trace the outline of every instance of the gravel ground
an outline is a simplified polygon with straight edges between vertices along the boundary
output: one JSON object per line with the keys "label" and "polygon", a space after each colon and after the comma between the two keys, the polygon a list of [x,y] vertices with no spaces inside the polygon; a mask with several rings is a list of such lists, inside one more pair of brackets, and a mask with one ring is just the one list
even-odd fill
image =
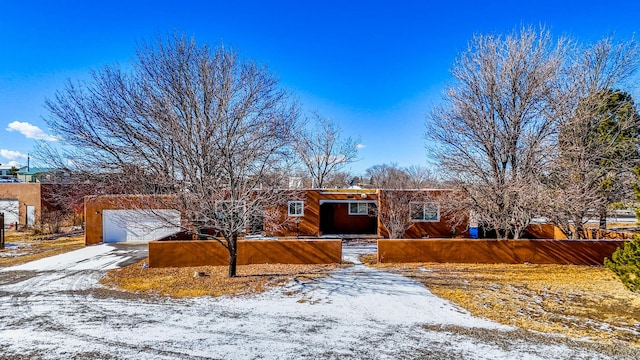
{"label": "gravel ground", "polygon": [[[640,350],[623,344],[608,345],[529,332],[473,317],[463,309],[434,296],[420,284],[399,275],[366,267],[356,261],[357,254],[375,250],[370,246],[350,246],[345,248],[345,259],[356,262],[354,267],[341,269],[311,285],[292,283],[261,294],[242,297],[204,298],[181,300],[143,296],[106,289],[97,282],[105,273],[104,268],[92,269],[84,258],[82,270],[12,271],[0,272],[0,359],[328,359],[639,359]],[[120,257],[130,259],[125,250],[117,249]],[[114,257],[111,252],[101,256]]]}

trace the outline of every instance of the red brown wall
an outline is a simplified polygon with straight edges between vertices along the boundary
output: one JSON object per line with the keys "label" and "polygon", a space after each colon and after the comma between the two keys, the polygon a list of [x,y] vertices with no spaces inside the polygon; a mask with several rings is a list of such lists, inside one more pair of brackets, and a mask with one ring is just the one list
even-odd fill
{"label": "red brown wall", "polygon": [[[304,212],[304,216],[299,219],[299,228],[290,216],[290,221],[281,228],[276,229],[270,228],[268,223],[264,225],[267,230],[267,235],[280,237],[301,236],[308,236],[315,237],[320,236],[320,200],[363,201],[361,200],[373,201],[377,201],[378,198],[375,190],[301,190],[304,194],[298,198],[292,197],[292,200],[304,200],[305,204]],[[282,208],[281,219],[287,217],[287,208]],[[365,193],[365,197],[361,196]]]}
{"label": "red brown wall", "polygon": [[[413,222],[410,228],[405,233],[403,238],[407,239],[434,238],[469,237],[469,234],[466,223],[461,224],[453,227],[449,224],[449,218],[440,211],[440,221],[436,222],[425,222],[423,221]],[[432,201],[440,203],[447,200],[445,195],[451,192],[451,190],[379,190],[380,193],[391,192],[415,192],[417,195],[414,200],[417,201]],[[379,235],[386,238],[389,238],[389,233],[381,222],[379,222]],[[380,204],[380,211],[384,211],[384,204]],[[384,198],[384,193],[379,196]]]}
{"label": "red brown wall", "polygon": [[[317,264],[338,263],[342,262],[342,240],[239,240],[237,265],[274,263],[289,264]],[[180,267],[214,265],[229,265],[228,251],[220,243],[210,240],[204,241],[198,240],[190,241],[149,241],[149,267]]]}
{"label": "red brown wall", "polygon": [[[303,190],[304,194],[302,198],[305,202],[304,216],[299,219],[298,229],[295,222],[291,221],[279,229],[271,229],[266,223],[267,235],[280,237],[299,236],[320,236],[320,200],[347,201],[360,201],[365,200],[378,202],[380,192],[391,190],[350,190]],[[467,224],[456,226],[454,232],[448,223],[448,219],[441,215],[440,222],[415,222],[405,234],[404,238],[421,238],[425,236],[437,238],[437,237],[468,236]],[[365,221],[365,217],[349,216],[346,202],[340,209],[342,212],[338,211],[334,213],[337,228],[340,222]],[[446,190],[410,190],[424,192],[429,200],[440,201]],[[388,232],[378,220],[378,236],[388,237]],[[287,217],[286,207],[282,213],[281,218]]]}
{"label": "red brown wall", "polygon": [[[566,240],[567,236],[556,226],[552,224],[533,224],[526,227],[525,234],[526,238],[537,239],[547,239]],[[621,240],[628,239],[633,239],[633,232],[619,232],[615,230],[604,230],[596,228],[586,228],[584,231],[585,238],[590,239],[590,238],[601,239],[617,239]]]}
{"label": "red brown wall", "polygon": [[531,224],[525,229],[525,233],[523,237],[537,239],[559,239],[562,237],[558,237],[562,234],[555,226],[551,224]]}
{"label": "red brown wall", "polygon": [[588,265],[602,265],[605,257],[610,257],[617,248],[623,246],[624,241],[610,240],[491,240],[447,239],[421,239],[417,240],[378,240],[378,262],[385,263],[428,262],[449,263],[506,263],[519,264],[527,262],[534,264],[565,264]]}

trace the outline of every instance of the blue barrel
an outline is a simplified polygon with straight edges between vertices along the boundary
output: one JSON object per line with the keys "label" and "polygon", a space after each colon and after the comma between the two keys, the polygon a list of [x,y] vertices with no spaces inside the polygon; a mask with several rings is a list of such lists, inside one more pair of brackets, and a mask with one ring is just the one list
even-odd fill
{"label": "blue barrel", "polygon": [[478,231],[478,227],[470,227],[469,231],[470,237],[470,238],[475,239],[479,238],[478,237],[479,232]]}

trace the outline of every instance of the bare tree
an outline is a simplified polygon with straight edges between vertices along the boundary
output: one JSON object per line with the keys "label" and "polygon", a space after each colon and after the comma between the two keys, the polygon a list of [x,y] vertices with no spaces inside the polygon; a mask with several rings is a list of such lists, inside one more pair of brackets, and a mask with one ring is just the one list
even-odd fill
{"label": "bare tree", "polygon": [[412,182],[410,175],[403,168],[399,167],[397,163],[393,163],[389,164],[380,164],[369,167],[365,172],[365,178],[368,180],[371,187],[379,189],[401,189],[414,188],[410,186]]}
{"label": "bare tree", "polygon": [[201,238],[210,238],[220,242],[229,252],[229,276],[236,276],[237,240],[248,228],[247,221],[264,218],[269,208],[283,201],[283,191],[266,190],[280,188],[287,180],[274,178],[274,174],[285,174],[286,159],[292,156],[291,140],[296,130],[297,106],[289,100],[287,93],[278,89],[278,80],[264,67],[252,62],[241,60],[236,52],[224,47],[211,49],[183,36],[176,35],[166,41],[160,40],[151,45],[143,44],[138,48],[132,71],[127,73],[115,67],[108,67],[93,73],[91,81],[81,84],[70,84],[45,103],[51,114],[47,124],[66,146],[57,165],[73,172],[109,180],[120,193],[166,195],[149,197],[149,202],[138,206],[142,209],[163,207],[181,211],[181,228]]}
{"label": "bare tree", "polygon": [[640,142],[640,117],[630,96],[624,92],[607,89],[591,95],[582,101],[570,119],[561,125],[558,141],[558,154],[553,163],[553,168],[548,177],[547,185],[553,195],[550,199],[547,217],[562,230],[565,235],[572,238],[582,238],[588,235],[584,230],[584,225],[593,218],[600,218],[600,227],[606,229],[607,208],[613,203],[632,198],[633,170],[640,160],[638,149]]}
{"label": "bare tree", "polygon": [[529,195],[539,188],[539,177],[545,170],[553,149],[552,142],[559,116],[554,106],[558,81],[562,77],[567,51],[566,40],[553,41],[549,32],[543,29],[522,28],[506,36],[492,35],[477,35],[470,41],[468,49],[459,56],[452,69],[453,83],[449,86],[442,106],[434,108],[428,121],[426,137],[433,142],[428,147],[431,153],[450,179],[456,183],[464,195],[451,211],[475,212],[483,226],[495,230],[499,238],[518,238],[542,206],[539,197]]}
{"label": "bare tree", "polygon": [[442,187],[439,181],[430,168],[420,165],[412,165],[404,168],[404,170],[408,177],[409,181],[408,188],[421,189],[431,188],[433,189]]}
{"label": "bare tree", "polygon": [[419,190],[434,186],[435,180],[426,168],[417,166],[402,168],[395,163],[375,165],[366,170],[365,176],[369,181],[371,186],[381,190],[378,201],[379,205],[377,212],[379,220],[388,232],[391,238],[400,238],[414,225],[412,203],[423,203],[427,201],[436,201],[427,193]]}
{"label": "bare tree", "polygon": [[431,203],[434,211],[438,211],[440,200],[433,197],[431,193],[422,190],[412,189],[381,189],[378,200],[379,206],[377,214],[380,222],[388,232],[390,238],[395,239],[402,238],[409,229],[415,225],[416,213],[422,214],[424,203]]}
{"label": "bare tree", "polygon": [[348,171],[334,171],[328,175],[325,179],[323,183],[323,188],[347,188],[351,186],[357,186],[360,181],[359,177]]}
{"label": "bare tree", "polygon": [[416,189],[437,188],[441,186],[438,180],[433,174],[430,169],[424,166],[416,165],[412,165],[405,168],[399,167],[397,163],[391,163],[389,164],[383,164],[375,165],[367,169],[365,173],[365,178],[368,179],[370,186],[375,188]]}
{"label": "bare tree", "polygon": [[545,179],[546,186],[550,194],[544,214],[569,237],[585,238],[584,224],[590,220],[599,217],[602,228],[606,228],[606,217],[608,205],[631,197],[631,180],[634,166],[638,163],[638,140],[640,121],[632,98],[626,93],[612,88],[623,87],[636,71],[640,60],[638,45],[634,40],[618,42],[608,36],[592,45],[576,47],[566,71],[568,75],[563,86],[558,86],[556,110],[563,115],[559,118],[557,143],[549,174]]}
{"label": "bare tree", "polygon": [[[613,150],[618,139],[636,125],[620,123],[604,131],[602,117],[596,113],[602,110],[607,98],[603,92],[626,79],[635,72],[638,60],[637,46],[633,41],[616,43],[609,37],[591,46],[582,46],[562,40],[552,41],[548,31],[525,28],[506,36],[475,36],[471,42],[468,50],[459,57],[452,71],[455,81],[448,90],[444,105],[433,110],[426,138],[435,142],[429,148],[450,179],[456,182],[465,195],[452,202],[452,211],[464,210],[474,212],[482,226],[496,231],[498,238],[519,237],[533,217],[543,215],[573,235],[589,217],[588,210],[594,207],[606,210],[607,200],[602,196],[605,191],[603,185],[608,176],[617,176],[603,161]],[[593,139],[602,138],[597,147]]]}
{"label": "bare tree", "polygon": [[317,114],[314,114],[314,124],[313,129],[309,131],[302,131],[298,137],[296,148],[298,155],[305,167],[311,175],[313,188],[323,188],[326,184],[328,176],[335,172],[340,171],[346,165],[357,160],[357,141],[350,137],[344,138],[341,135],[342,132],[339,126],[332,120],[328,118],[324,118]]}

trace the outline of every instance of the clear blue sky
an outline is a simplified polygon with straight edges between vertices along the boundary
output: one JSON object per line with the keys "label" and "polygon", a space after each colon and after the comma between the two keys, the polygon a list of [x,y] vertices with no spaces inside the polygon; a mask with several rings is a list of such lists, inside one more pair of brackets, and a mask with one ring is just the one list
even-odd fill
{"label": "clear blue sky", "polygon": [[67,79],[78,80],[87,79],[90,70],[109,64],[129,64],[137,43],[176,31],[194,36],[197,41],[216,45],[222,42],[238,49],[242,56],[265,64],[280,78],[282,86],[294,93],[307,112],[316,111],[337,121],[347,135],[358,137],[365,147],[360,150],[360,161],[351,166],[356,174],[375,164],[396,162],[403,166],[427,163],[423,137],[425,117],[434,103],[438,102],[449,78],[449,70],[457,54],[464,49],[473,33],[506,33],[521,25],[545,24],[555,36],[570,35],[585,43],[612,34],[621,39],[629,39],[640,26],[640,2],[636,1],[423,1],[187,1],[22,1],[0,0],[0,163],[7,164],[11,161],[26,164],[25,154],[31,151],[37,138],[47,139],[48,131],[43,119],[48,116],[43,106],[44,100],[63,87]]}

